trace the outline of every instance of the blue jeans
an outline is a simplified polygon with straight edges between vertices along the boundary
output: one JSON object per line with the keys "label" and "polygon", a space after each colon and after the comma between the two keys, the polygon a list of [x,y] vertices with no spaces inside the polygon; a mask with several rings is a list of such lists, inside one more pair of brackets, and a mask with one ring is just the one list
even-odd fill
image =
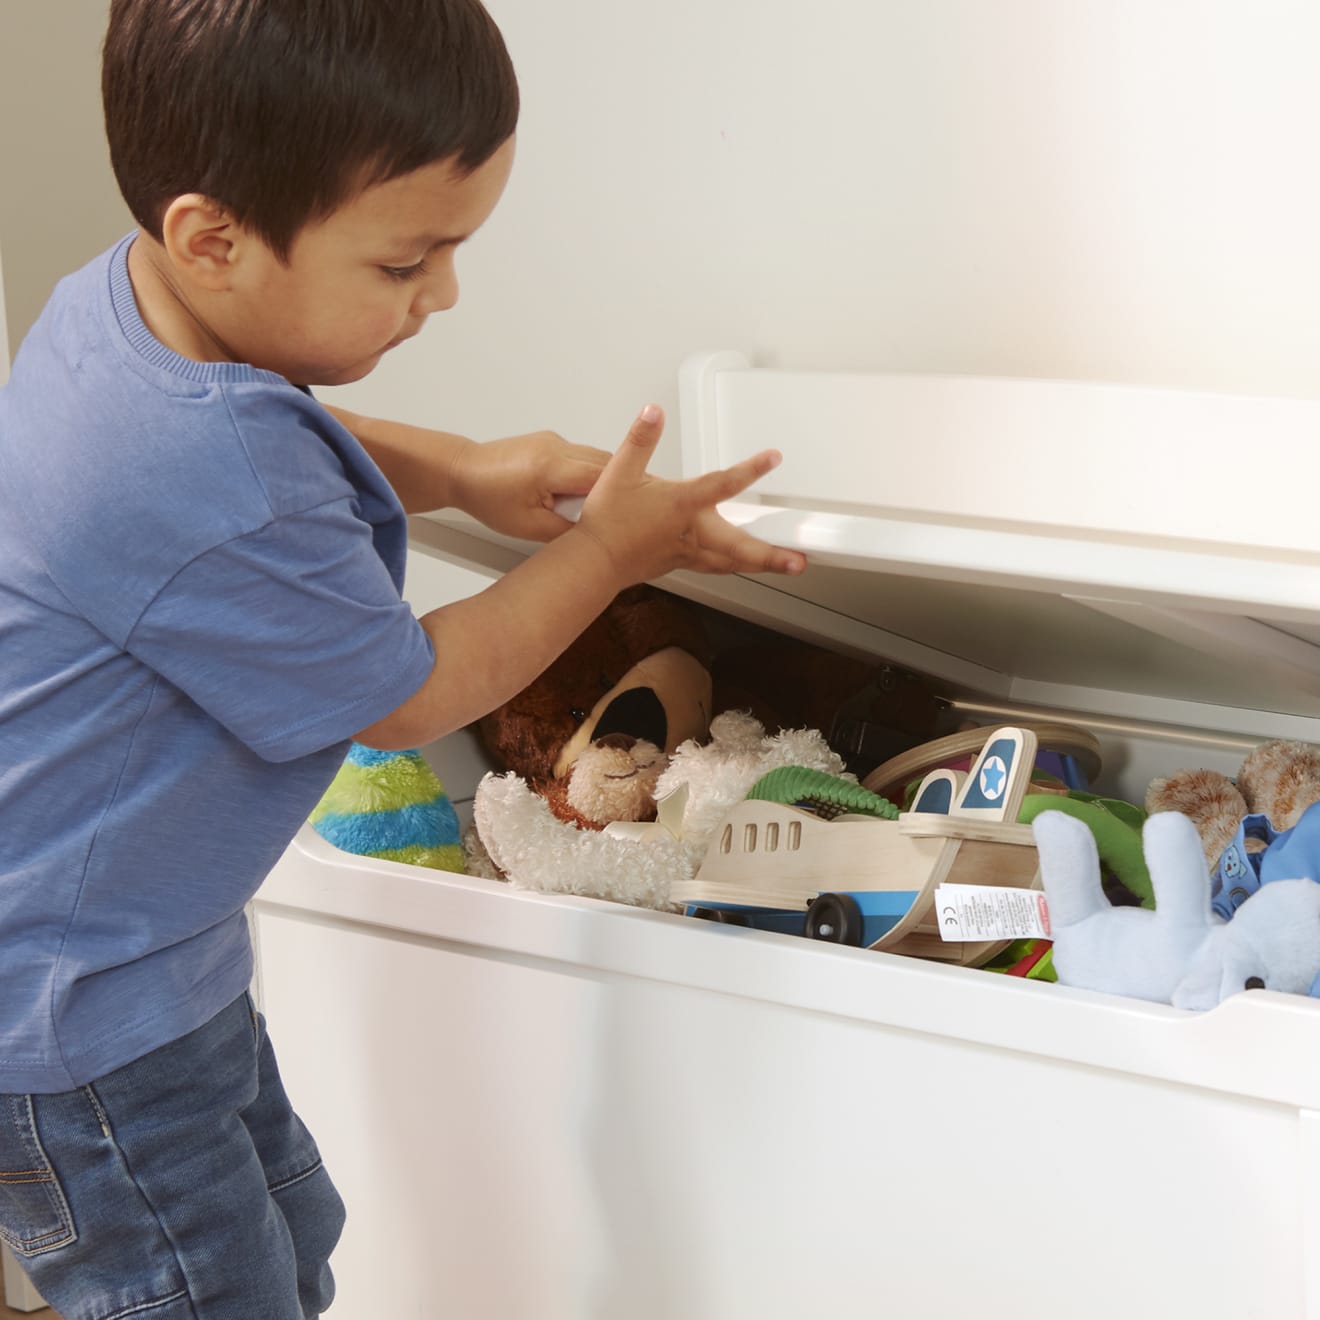
{"label": "blue jeans", "polygon": [[288,1103],[262,1017],[245,994],[199,1029],[77,1090],[54,1094],[0,1095],[0,1237],[11,1247],[44,1297],[67,1320],[302,1320],[322,1314],[334,1296],[328,1259],[343,1227],[344,1209],[310,1135]]}

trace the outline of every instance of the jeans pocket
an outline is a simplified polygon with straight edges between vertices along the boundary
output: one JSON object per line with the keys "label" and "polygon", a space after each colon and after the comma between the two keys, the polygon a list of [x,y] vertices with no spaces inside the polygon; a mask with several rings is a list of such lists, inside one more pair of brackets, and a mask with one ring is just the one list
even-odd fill
{"label": "jeans pocket", "polygon": [[0,1095],[0,1239],[20,1256],[35,1256],[72,1243],[77,1235],[63,1190],[39,1139],[30,1097],[24,1095]]}

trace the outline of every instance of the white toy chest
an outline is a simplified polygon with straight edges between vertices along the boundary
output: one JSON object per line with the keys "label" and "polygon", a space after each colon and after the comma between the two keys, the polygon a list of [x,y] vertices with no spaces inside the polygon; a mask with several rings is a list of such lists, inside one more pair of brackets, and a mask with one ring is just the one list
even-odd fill
{"label": "white toy chest", "polygon": [[[254,903],[261,990],[288,1084],[350,1203],[350,1224],[335,1260],[339,1315],[476,1320],[783,1320],[980,1317],[1320,1320],[1320,1002],[1264,992],[1239,995],[1208,1015],[581,899],[520,894],[493,882],[349,857],[304,829]],[[1199,764],[1232,773],[1252,744],[1275,736],[1320,741],[1320,521],[1315,517],[1320,403],[1027,381],[834,375],[757,369],[730,353],[686,363],[682,380],[684,466],[694,473],[776,445],[786,461],[728,515],[812,557],[801,579],[672,577],[664,586],[738,617],[923,672],[983,723],[1044,716],[1084,724],[1102,740],[1105,790],[1139,802],[1152,775]],[[416,520],[409,596],[419,611],[480,588],[521,552],[455,517]],[[469,796],[482,767],[459,736],[432,750],[454,797]],[[1275,476],[1257,501],[1247,489],[1253,471]]]}

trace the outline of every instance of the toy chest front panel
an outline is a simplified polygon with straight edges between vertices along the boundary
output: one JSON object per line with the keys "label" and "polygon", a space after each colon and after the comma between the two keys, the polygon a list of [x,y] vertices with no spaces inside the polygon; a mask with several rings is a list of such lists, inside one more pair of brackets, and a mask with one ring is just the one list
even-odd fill
{"label": "toy chest front panel", "polygon": [[[263,1000],[279,1044],[283,1073],[353,1211],[335,1263],[343,1313],[487,1317],[790,1320],[811,1316],[1017,1316],[1028,1296],[1075,1320],[1109,1320],[1114,1314],[1303,1317],[1310,1186],[1318,1168],[1290,1078],[1271,1077],[1264,1096],[1234,1093],[1230,1082],[1242,1021],[1207,1018],[890,957],[574,899],[512,894],[493,882],[445,878],[335,857],[305,839],[258,905]],[[1287,1052],[1297,1041],[1266,1026],[1270,1046]],[[1243,1077],[1260,1082],[1251,1053],[1239,1054]]]}
{"label": "toy chest front panel", "polygon": [[[355,1210],[336,1261],[346,1315],[397,1309],[491,1317],[736,1317],[1014,1315],[1036,1301],[1077,1320],[1123,1313],[1319,1319],[1320,1005],[1295,996],[1251,994],[1203,1015],[582,900],[522,895],[496,883],[346,858],[305,832],[272,875],[256,904],[263,994],[291,1084]],[[957,448],[904,444],[901,482],[846,461],[875,427],[876,381],[774,381],[721,354],[684,373],[683,437],[689,470],[734,460],[749,433],[786,451],[768,500],[728,510],[763,535],[808,549],[814,565],[801,581],[675,576],[662,585],[746,620],[916,669],[939,681],[981,723],[1037,713],[1084,723],[1101,737],[1107,791],[1139,802],[1151,777],[1190,764],[1232,772],[1252,744],[1272,736],[1320,741],[1320,559],[1303,532],[1273,530],[1255,547],[1210,539],[1206,520],[1169,528],[1144,494],[1106,531],[1109,487],[1082,488],[1058,466],[1034,471],[1029,499],[1012,481],[1069,404],[1029,398],[1026,430],[992,429],[996,462],[979,468],[980,523],[942,483]],[[408,595],[418,612],[483,587],[521,553],[444,517],[416,522]],[[1243,418],[1164,398],[1107,400],[1128,423],[1188,408],[1230,441]],[[461,804],[484,766],[460,734],[427,751]],[[827,417],[846,447],[799,423]],[[1314,421],[1286,408],[1285,440]]]}

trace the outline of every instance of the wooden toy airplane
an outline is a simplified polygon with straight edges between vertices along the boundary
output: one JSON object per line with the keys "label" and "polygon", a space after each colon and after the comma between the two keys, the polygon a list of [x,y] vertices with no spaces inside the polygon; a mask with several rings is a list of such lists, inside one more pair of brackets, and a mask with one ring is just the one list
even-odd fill
{"label": "wooden toy airplane", "polygon": [[738,804],[725,819],[693,879],[674,886],[673,899],[720,920],[792,930],[794,922],[758,919],[758,914],[806,914],[801,933],[820,939],[967,965],[979,965],[1004,947],[1007,941],[947,942],[940,937],[934,906],[935,887],[945,882],[1039,889],[1040,882],[1031,827],[1015,823],[1036,757],[1037,737],[1030,729],[1003,727],[992,730],[968,773],[936,768],[923,777],[910,810],[893,821],[867,815],[845,814],[826,820],[804,807],[751,799]]}

